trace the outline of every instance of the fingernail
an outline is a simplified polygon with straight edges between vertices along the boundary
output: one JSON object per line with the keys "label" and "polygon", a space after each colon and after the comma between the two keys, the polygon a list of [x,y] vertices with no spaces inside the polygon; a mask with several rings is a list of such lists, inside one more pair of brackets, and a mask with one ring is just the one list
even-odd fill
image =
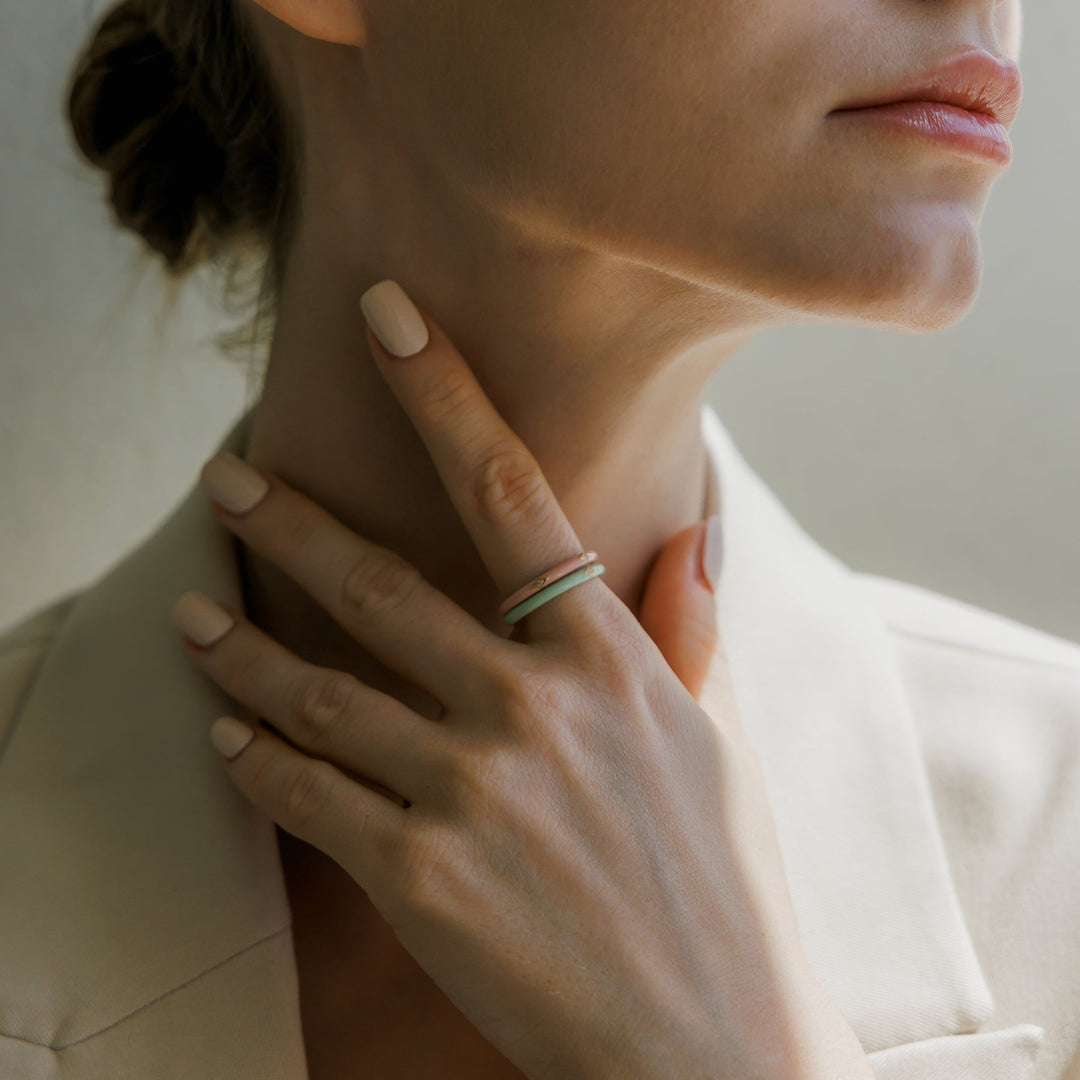
{"label": "fingernail", "polygon": [[225,452],[217,455],[204,465],[200,478],[201,483],[212,499],[233,514],[245,514],[257,506],[270,488],[267,479],[240,458],[232,453]]}
{"label": "fingernail", "polygon": [[723,561],[723,535],[721,521],[721,515],[717,513],[708,518],[702,548],[701,564],[705,579],[714,593],[719,583]]}
{"label": "fingernail", "polygon": [[225,757],[231,761],[250,743],[255,733],[251,726],[230,716],[223,716],[214,721],[210,729],[210,739],[216,749]]}
{"label": "fingernail", "polygon": [[178,628],[198,645],[205,647],[217,642],[233,627],[235,620],[227,611],[204,594],[197,591],[188,591],[181,595],[171,610],[171,617]]}
{"label": "fingernail", "polygon": [[411,357],[424,349],[429,341],[429,333],[425,322],[419,311],[396,281],[387,279],[370,288],[361,298],[360,302],[363,313],[373,332],[387,351],[399,358]]}

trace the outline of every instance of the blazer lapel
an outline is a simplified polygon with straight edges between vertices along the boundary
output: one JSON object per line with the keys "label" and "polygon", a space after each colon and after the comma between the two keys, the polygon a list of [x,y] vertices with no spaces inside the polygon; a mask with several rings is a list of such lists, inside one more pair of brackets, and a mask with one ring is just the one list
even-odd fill
{"label": "blazer lapel", "polygon": [[[220,525],[197,483],[159,529],[80,596],[47,654],[22,709],[6,757],[0,811],[19,826],[0,832],[0,863],[18,886],[17,911],[0,911],[0,926],[19,926],[19,935],[2,932],[4,1009],[26,1055],[64,1053],[68,1063],[113,1044],[147,1076],[147,1062],[163,1062],[161,1075],[306,1080],[290,913],[273,824],[232,787],[206,735],[210,722],[235,704],[185,658],[168,612],[179,593],[194,588],[243,609],[234,538]],[[886,633],[848,570],[804,532],[742,458],[709,404],[700,413],[709,459],[709,513],[722,508],[726,555],[717,608],[742,721],[763,765],[802,937],[812,967],[868,1051],[975,1030],[994,1009],[953,887],[912,720]],[[253,415],[249,409],[218,445],[242,456]]]}
{"label": "blazer lapel", "polygon": [[869,1052],[909,1041],[974,1030],[992,1015],[993,1001],[969,936],[950,874],[914,726],[891,645],[879,618],[862,596],[850,570],[811,539],[746,463],[712,409],[703,408],[703,431],[720,466],[719,491],[725,548],[717,611],[742,721],[762,763],[803,943],[814,972]]}
{"label": "blazer lapel", "polygon": [[[18,885],[19,912],[0,924],[19,927],[19,938],[2,932],[5,966],[18,994],[5,993],[8,1030],[77,1061],[115,1034],[132,1069],[101,1069],[101,1075],[306,1079],[289,908],[273,822],[249,804],[230,782],[206,733],[213,719],[235,707],[230,698],[188,661],[168,613],[181,592],[195,588],[244,610],[234,539],[216,518],[198,483],[158,530],[81,595],[47,654],[22,709],[5,758],[0,817],[17,824],[0,830],[0,864]],[[242,453],[252,413],[248,411],[232,428],[220,446]]]}

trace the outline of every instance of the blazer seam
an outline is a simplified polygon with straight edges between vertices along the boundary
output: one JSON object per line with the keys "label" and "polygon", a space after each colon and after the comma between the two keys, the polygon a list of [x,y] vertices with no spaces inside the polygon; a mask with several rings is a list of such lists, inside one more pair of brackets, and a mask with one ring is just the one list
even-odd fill
{"label": "blazer seam", "polygon": [[38,1042],[0,1030],[0,1037],[11,1039],[33,1046],[59,1052],[101,1035],[112,1028],[124,1022],[145,1009],[153,1006],[172,994],[184,989],[223,965],[291,929],[291,922],[284,926],[247,945],[208,968],[164,992],[157,997],[137,1007],[128,1013],[98,1030],[61,1046]]}
{"label": "blazer seam", "polygon": [[[25,639],[6,640],[0,652],[0,659],[23,647],[50,646],[66,625],[74,608],[83,594],[83,590],[76,589],[68,592],[46,609],[42,609],[42,614],[51,613],[53,617],[47,629]],[[18,699],[10,724],[0,740],[0,768],[2,768],[7,750],[19,725],[25,705],[38,681],[42,665],[50,650],[43,648]]]}
{"label": "blazer seam", "polygon": [[[74,607],[87,590],[83,588],[76,588],[67,592],[29,616],[21,622],[17,621],[0,634],[0,657],[23,646],[40,644],[49,642],[56,638],[70,617]],[[41,627],[32,631],[32,636],[26,637],[20,636],[31,631],[34,626]]]}
{"label": "blazer seam", "polygon": [[[47,648],[42,650],[34,664],[25,685],[20,693],[9,724],[0,741],[0,767],[2,767],[8,748],[19,725],[25,704],[37,682],[41,668],[49,652]],[[0,658],[6,657],[21,647],[33,647],[50,643],[55,635],[55,631],[47,635],[11,645],[0,652]]]}
{"label": "blazer seam", "polygon": [[56,629],[38,636],[25,639],[16,639],[15,641],[7,643],[0,651],[0,659],[22,648],[32,646],[50,643],[56,635]]}
{"label": "blazer seam", "polygon": [[886,619],[886,623],[891,631],[904,636],[930,643],[995,657],[1019,663],[1053,668],[1074,673],[1080,673],[1080,661],[1074,664],[1061,661],[1015,654],[990,647],[937,636],[923,631],[917,631],[895,623],[890,622]]}

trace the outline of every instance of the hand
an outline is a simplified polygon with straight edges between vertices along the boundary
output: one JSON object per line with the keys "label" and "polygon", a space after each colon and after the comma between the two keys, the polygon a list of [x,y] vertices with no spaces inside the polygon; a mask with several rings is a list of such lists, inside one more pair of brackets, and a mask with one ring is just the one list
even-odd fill
{"label": "hand", "polygon": [[[613,1077],[810,1078],[848,1052],[857,1060],[858,1043],[813,978],[802,952],[763,778],[729,690],[719,716],[706,714],[640,623],[599,577],[571,589],[524,617],[522,641],[495,635],[428,583],[401,557],[356,535],[309,499],[263,469],[267,493],[245,514],[217,513],[235,535],[294,578],[374,657],[442,703],[444,713],[435,723],[348,674],[307,664],[235,612],[233,628],[205,649],[185,640],[186,652],[201,670],[289,739],[262,728],[225,768],[242,793],[284,829],[327,853],[362,887],[405,948],[478,1030],[531,1078]],[[496,585],[504,595],[583,547],[530,453],[494,409],[459,353],[428,316],[429,344],[415,356],[398,360],[368,334],[379,369],[412,420]],[[675,605],[651,605],[669,643]],[[405,798],[404,807],[346,774],[355,774]]]}

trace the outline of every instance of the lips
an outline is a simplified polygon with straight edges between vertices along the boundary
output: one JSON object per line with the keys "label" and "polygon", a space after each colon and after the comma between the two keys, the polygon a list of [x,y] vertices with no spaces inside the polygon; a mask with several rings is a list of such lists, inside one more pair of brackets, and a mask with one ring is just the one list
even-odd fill
{"label": "lips", "polygon": [[981,49],[967,51],[900,86],[877,96],[844,105],[832,111],[840,112],[910,101],[927,101],[955,105],[974,113],[988,115],[1008,128],[1017,116],[1022,95],[1022,81],[1019,67],[1015,62],[998,59]]}

